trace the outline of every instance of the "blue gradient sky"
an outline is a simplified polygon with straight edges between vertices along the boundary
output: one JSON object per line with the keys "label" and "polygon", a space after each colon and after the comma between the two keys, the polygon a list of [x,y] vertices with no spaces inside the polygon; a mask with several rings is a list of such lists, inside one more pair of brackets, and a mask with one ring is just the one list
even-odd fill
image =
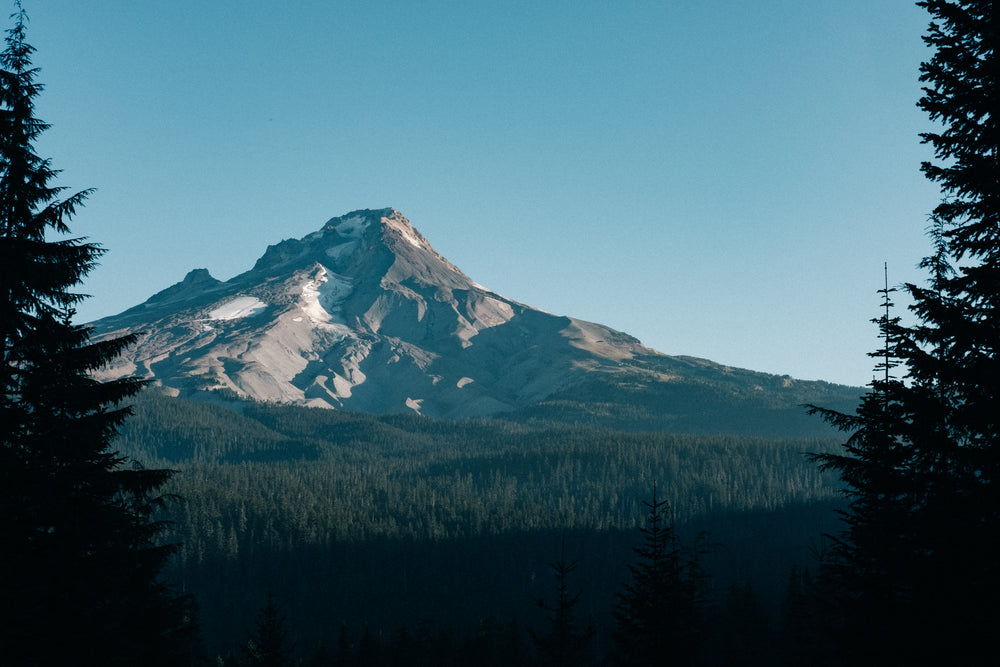
{"label": "blue gradient sky", "polygon": [[81,321],[118,313],[203,266],[222,280],[248,269],[269,244],[315,231],[329,218],[359,208],[397,207],[438,250],[477,281],[513,300],[625,330],[661,352],[704,357],[733,366],[853,384],[870,382],[878,299],[885,260],[893,283],[922,279],[915,266],[928,247],[923,230],[938,193],[918,172],[930,153],[916,135],[932,126],[915,106],[926,16],[908,0],[663,0],[659,2],[427,2],[245,1],[24,0],[44,91],[37,114],[54,125],[37,146],[62,171],[61,185],[99,189],[71,225],[74,232],[104,245],[110,252],[83,286],[93,297],[80,307]]}

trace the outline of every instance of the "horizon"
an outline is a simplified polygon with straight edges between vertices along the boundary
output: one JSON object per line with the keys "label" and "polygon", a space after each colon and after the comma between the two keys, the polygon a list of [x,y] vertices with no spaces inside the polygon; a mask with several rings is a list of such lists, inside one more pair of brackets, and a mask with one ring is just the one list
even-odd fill
{"label": "horizon", "polygon": [[890,283],[923,282],[916,265],[930,249],[923,230],[939,195],[918,170],[930,153],[917,134],[934,126],[916,108],[927,15],[911,2],[768,3],[605,7],[595,3],[515,3],[491,7],[300,3],[288,9],[255,0],[232,9],[186,2],[141,7],[119,0],[95,7],[57,0],[24,4],[43,91],[37,102],[38,116],[53,125],[36,144],[70,191],[98,188],[69,228],[110,250],[80,289],[94,296],[80,304],[78,322],[123,312],[201,267],[223,281],[249,269],[269,244],[302,237],[350,210],[395,207],[448,259],[479,284],[529,306],[613,327],[666,354],[702,357],[725,365],[857,386],[870,382],[883,263],[888,262]]}

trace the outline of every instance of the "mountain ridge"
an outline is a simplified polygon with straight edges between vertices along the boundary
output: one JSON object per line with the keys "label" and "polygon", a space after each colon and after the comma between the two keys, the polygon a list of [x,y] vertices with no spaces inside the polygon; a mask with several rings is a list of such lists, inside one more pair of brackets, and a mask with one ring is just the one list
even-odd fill
{"label": "mountain ridge", "polygon": [[193,269],[180,281],[122,313],[92,323],[97,338],[140,332],[138,344],[97,376],[106,379],[134,374],[149,378],[168,393],[192,397],[226,389],[243,398],[306,406],[343,408],[374,413],[413,412],[444,418],[486,416],[526,409],[556,397],[565,401],[578,386],[600,394],[600,387],[647,387],[664,396],[685,388],[732,386],[718,395],[740,395],[749,381],[759,388],[745,398],[752,404],[773,402],[786,383],[796,384],[795,396],[843,398],[844,390],[829,390],[836,385],[785,379],[776,384],[770,375],[726,367],[707,360],[667,355],[645,347],[637,338],[603,325],[545,312],[500,295],[475,282],[432,247],[425,237],[395,208],[357,210],[329,220],[316,232],[269,246],[251,269],[226,281],[215,280],[206,269]]}

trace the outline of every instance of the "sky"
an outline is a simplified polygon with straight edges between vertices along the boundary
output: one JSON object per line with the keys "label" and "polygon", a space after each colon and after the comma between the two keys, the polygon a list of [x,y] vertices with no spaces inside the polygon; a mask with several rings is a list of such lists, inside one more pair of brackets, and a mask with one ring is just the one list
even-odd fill
{"label": "sky", "polygon": [[23,0],[43,92],[37,100],[36,115],[53,125],[36,144],[69,190],[97,189],[70,224],[73,234],[100,243],[108,252],[80,289],[93,296],[79,306],[78,321],[89,321],[130,308],[200,267],[223,281],[249,269],[269,244],[317,231],[329,218],[362,208],[396,207],[445,256],[474,280],[517,302],[623,330],[663,353],[707,358],[731,366],[853,385],[870,383],[883,264],[893,285],[924,279],[916,265],[930,249],[924,230],[940,192],[918,170],[932,154],[917,135],[934,127],[919,109],[919,63],[930,55],[921,39],[929,19],[911,0],[403,1],[274,0],[137,2],[130,0]]}

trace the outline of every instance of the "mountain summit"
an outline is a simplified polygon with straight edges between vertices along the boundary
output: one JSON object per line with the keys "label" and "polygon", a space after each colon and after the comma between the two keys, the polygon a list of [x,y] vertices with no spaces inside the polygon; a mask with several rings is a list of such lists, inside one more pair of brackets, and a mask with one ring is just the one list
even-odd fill
{"label": "mountain summit", "polygon": [[692,401],[709,408],[698,396],[748,394],[749,401],[775,406],[775,391],[789,395],[776,403],[789,407],[790,387],[833,387],[728,368],[705,360],[667,356],[644,347],[637,339],[599,324],[550,314],[504,297],[477,284],[437,252],[400,212],[390,209],[356,211],[328,221],[318,232],[270,246],[251,270],[222,283],[201,268],[136,307],[93,323],[97,337],[144,331],[139,343],[100,375],[109,378],[132,374],[149,377],[171,394],[193,396],[223,389],[257,400],[383,413],[411,411],[437,417],[483,416],[512,411],[570,411],[593,416],[595,403],[613,404],[615,397],[629,404],[656,402],[658,411],[677,417],[671,406]]}

